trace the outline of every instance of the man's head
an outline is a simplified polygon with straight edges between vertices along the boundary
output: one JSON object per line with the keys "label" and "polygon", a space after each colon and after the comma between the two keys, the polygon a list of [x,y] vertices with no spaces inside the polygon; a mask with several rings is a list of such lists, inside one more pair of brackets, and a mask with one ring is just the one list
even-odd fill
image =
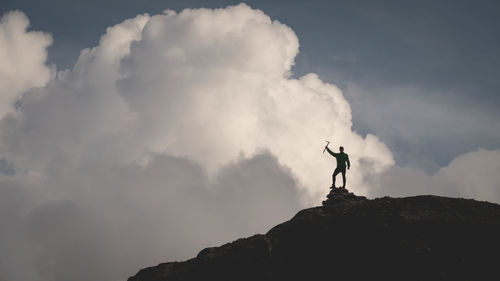
{"label": "man's head", "polygon": [[343,146],[340,146],[339,149],[340,152],[343,152],[344,150]]}

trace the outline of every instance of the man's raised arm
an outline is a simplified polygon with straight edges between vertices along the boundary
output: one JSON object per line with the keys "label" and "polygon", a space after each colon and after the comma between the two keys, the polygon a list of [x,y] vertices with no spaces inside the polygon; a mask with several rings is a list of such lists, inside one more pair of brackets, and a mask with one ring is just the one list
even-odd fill
{"label": "man's raised arm", "polygon": [[330,150],[328,146],[326,146],[326,148],[329,153],[330,154],[335,157],[335,156],[338,154]]}

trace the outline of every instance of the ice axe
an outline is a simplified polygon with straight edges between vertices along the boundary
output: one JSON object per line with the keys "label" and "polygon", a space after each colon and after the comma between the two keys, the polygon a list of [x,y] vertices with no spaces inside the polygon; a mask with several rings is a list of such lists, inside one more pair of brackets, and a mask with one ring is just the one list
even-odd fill
{"label": "ice axe", "polygon": [[328,145],[329,145],[330,141],[326,141],[327,143],[327,144],[324,149],[323,152],[324,153],[325,152]]}

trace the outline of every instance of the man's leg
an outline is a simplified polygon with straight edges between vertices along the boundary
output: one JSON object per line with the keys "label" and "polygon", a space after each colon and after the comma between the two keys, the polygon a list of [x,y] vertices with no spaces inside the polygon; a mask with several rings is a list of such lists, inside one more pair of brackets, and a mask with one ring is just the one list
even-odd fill
{"label": "man's leg", "polygon": [[342,170],[343,185],[342,188],[345,188],[346,184],[346,172],[345,168],[343,169]]}
{"label": "man's leg", "polygon": [[336,178],[337,174],[341,172],[340,171],[339,168],[336,168],[332,176],[332,183],[333,181],[332,187],[335,188],[336,186],[335,187]]}

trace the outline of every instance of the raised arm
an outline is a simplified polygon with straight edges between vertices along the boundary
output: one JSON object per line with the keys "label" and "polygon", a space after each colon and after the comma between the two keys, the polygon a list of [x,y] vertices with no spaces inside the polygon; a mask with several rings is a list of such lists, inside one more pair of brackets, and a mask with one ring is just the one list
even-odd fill
{"label": "raised arm", "polygon": [[329,153],[330,154],[335,157],[335,156],[338,154],[330,150],[328,146],[326,146],[326,148]]}

